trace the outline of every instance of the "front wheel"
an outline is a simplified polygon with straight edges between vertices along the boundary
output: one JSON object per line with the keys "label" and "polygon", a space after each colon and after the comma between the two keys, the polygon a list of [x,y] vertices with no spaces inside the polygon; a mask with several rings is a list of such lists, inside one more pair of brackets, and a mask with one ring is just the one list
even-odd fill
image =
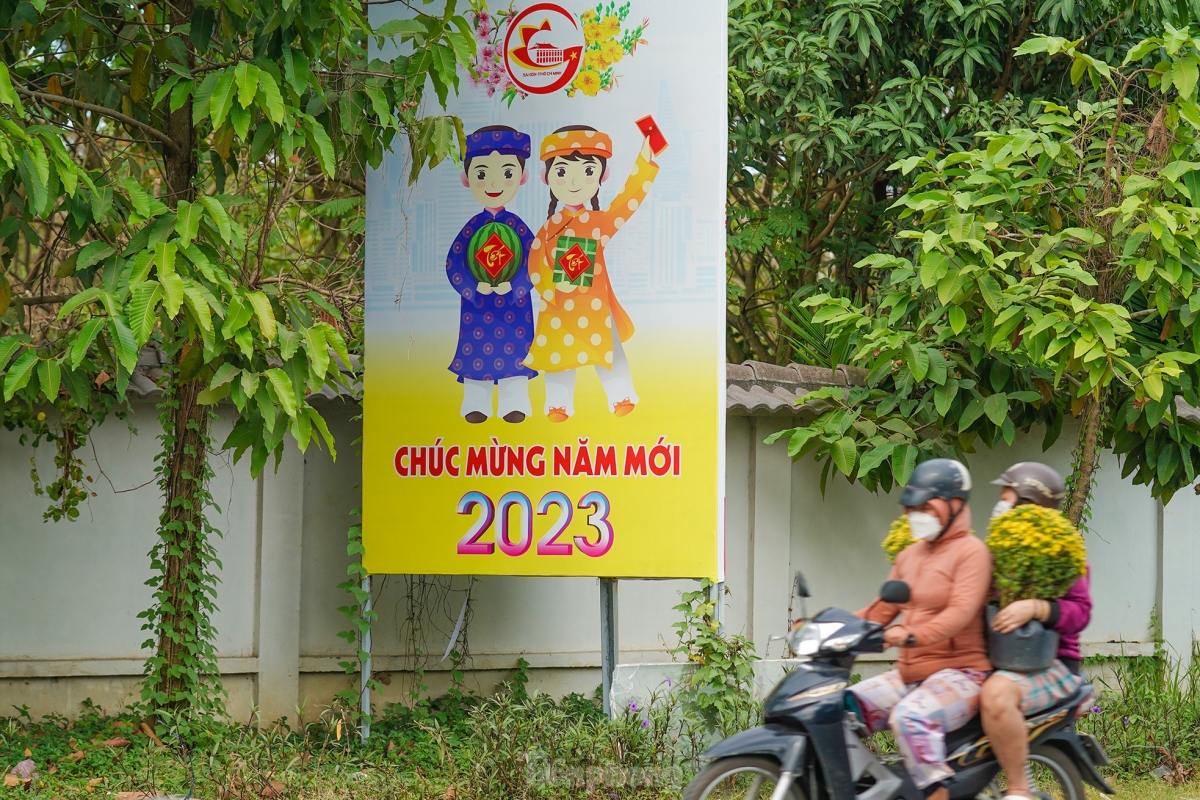
{"label": "front wheel", "polygon": [[[1085,796],[1081,774],[1074,761],[1061,750],[1051,745],[1043,744],[1031,749],[1029,756],[1029,766],[1033,781],[1033,788],[1036,794],[1045,800],[1085,800]],[[980,797],[999,800],[1006,795],[1007,782],[1003,772],[992,781],[987,792]]]}
{"label": "front wheel", "polygon": [[[682,800],[768,800],[772,795],[778,782],[781,770],[778,762],[769,758],[757,756],[736,756],[717,760],[705,767],[684,789]],[[793,800],[807,800],[797,780],[790,786],[789,797]]]}

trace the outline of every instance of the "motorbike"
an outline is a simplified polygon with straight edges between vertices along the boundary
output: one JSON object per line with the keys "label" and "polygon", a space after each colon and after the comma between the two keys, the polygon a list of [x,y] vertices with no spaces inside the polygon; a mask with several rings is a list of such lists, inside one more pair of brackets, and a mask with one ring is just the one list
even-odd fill
{"label": "motorbike", "polygon": [[[856,655],[884,652],[883,626],[837,608],[827,608],[789,634],[788,644],[800,663],[778,683],[764,703],[764,724],[721,741],[703,755],[709,763],[684,790],[683,800],[924,800],[925,794],[914,785],[898,754],[878,755],[863,741],[870,733],[846,700]],[[1085,800],[1084,783],[1108,795],[1115,794],[1098,770],[1110,762],[1097,739],[1075,729],[1075,720],[1082,707],[1091,705],[1092,687],[1086,682],[1072,697],[1025,719],[1029,745],[1029,768],[1038,797],[1059,800]],[[978,716],[967,725],[946,735],[948,762],[956,773],[949,787],[951,800],[1000,800],[1005,794],[1000,768]],[[882,602],[905,603],[910,599],[910,587],[901,581],[887,581],[879,594]],[[797,572],[795,589],[802,601],[810,596],[803,575]]]}

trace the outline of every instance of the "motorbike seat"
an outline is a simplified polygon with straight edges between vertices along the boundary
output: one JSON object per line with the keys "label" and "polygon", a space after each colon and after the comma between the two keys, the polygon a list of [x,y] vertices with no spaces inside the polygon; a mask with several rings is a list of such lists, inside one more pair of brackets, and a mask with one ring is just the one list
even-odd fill
{"label": "motorbike seat", "polygon": [[[985,737],[980,714],[976,716],[962,728],[946,733],[946,752],[953,755],[960,747],[977,742]],[[1073,709],[1081,704],[1093,694],[1093,688],[1091,684],[1085,681],[1074,693],[1048,708],[1026,716],[1027,720],[1047,715],[1066,708]]]}

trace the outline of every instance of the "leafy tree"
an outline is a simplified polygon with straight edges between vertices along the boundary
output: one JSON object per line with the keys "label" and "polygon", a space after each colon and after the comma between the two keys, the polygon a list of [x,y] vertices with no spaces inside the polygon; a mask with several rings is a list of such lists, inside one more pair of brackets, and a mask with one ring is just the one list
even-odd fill
{"label": "leafy tree", "polygon": [[1068,414],[1081,418],[1067,509],[1073,523],[1083,519],[1100,451],[1111,446],[1123,459],[1123,471],[1164,501],[1196,480],[1200,459],[1200,427],[1180,413],[1179,401],[1200,406],[1200,107],[1197,103],[1200,43],[1188,30],[1167,26],[1165,33],[1137,43],[1118,68],[1085,53],[1080,42],[1041,36],[1024,43],[1018,54],[1046,55],[1066,61],[1075,84],[1086,81],[1095,97],[1070,103],[1042,102],[1030,125],[984,136],[983,146],[945,156],[913,156],[894,165],[913,187],[897,201],[903,254],[872,254],[857,264],[878,274],[879,290],[864,304],[824,292],[806,301],[815,321],[857,338],[853,361],[871,369],[867,387],[819,393],[820,413],[813,423],[784,433],[794,456],[816,455],[826,466],[874,489],[904,483],[916,462],[937,455],[963,456],[980,443],[990,447],[1042,422],[1049,447]]}
{"label": "leafy tree", "polygon": [[1033,97],[1065,103],[1075,95],[1068,64],[1045,54],[1016,59],[1014,49],[1037,33],[1082,40],[1077,47],[1102,61],[1118,60],[1129,45],[1160,29],[1163,20],[1181,25],[1200,14],[1200,2],[1131,2],[1123,0],[835,0],[798,3],[739,0],[730,9],[728,270],[729,274],[728,351],[732,361],[747,358],[784,363],[797,356],[786,319],[796,316],[792,300],[821,287],[862,302],[873,292],[877,273],[854,266],[866,255],[890,248],[896,221],[884,211],[911,186],[909,175],[886,170],[893,161],[934,151],[944,155],[976,146],[975,132],[1027,124]]}
{"label": "leafy tree", "polygon": [[[12,22],[0,33],[0,238],[11,257],[0,287],[0,348],[5,424],[56,444],[60,474],[47,489],[55,503],[52,518],[75,518],[85,485],[75,450],[105,413],[122,407],[141,349],[151,343],[167,356],[158,475],[164,502],[153,559],[155,603],[143,616],[151,638],[142,697],[148,709],[213,708],[221,703],[210,621],[214,597],[212,530],[206,519],[213,407],[227,397],[236,409],[236,426],[223,446],[250,457],[251,474],[258,474],[289,433],[303,450],[312,442],[335,447],[324,421],[306,399],[350,366],[346,339],[357,327],[344,313],[362,266],[342,254],[342,243],[360,236],[362,175],[402,133],[411,141],[414,171],[458,154],[462,126],[453,117],[420,114],[427,81],[443,103],[474,48],[465,22],[452,8],[371,30],[362,3],[345,0],[182,0],[136,3],[125,0],[0,0],[0,14]],[[406,42],[408,56],[368,59],[370,39]]]}

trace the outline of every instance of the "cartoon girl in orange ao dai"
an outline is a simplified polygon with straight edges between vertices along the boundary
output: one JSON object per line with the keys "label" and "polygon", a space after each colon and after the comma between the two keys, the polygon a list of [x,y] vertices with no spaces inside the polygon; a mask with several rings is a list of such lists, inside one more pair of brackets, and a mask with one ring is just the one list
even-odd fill
{"label": "cartoon girl in orange ao dai", "polygon": [[[608,180],[612,142],[609,136],[588,126],[567,126],[556,131],[542,141],[538,155],[543,161],[542,180],[548,184],[552,195],[547,220],[531,245],[529,271],[535,294],[544,304],[537,319],[534,342],[524,363],[545,375],[545,413],[552,422],[562,422],[572,416],[576,370],[592,364],[604,389],[610,411],[619,417],[630,413],[639,401],[622,343],[634,334],[633,322],[614,296],[605,255],[605,246],[643,202],[658,172],[647,138],[622,191],[605,210],[599,210],[599,185]],[[573,270],[580,264],[587,264],[587,272],[576,279],[564,273],[564,268]]]}

